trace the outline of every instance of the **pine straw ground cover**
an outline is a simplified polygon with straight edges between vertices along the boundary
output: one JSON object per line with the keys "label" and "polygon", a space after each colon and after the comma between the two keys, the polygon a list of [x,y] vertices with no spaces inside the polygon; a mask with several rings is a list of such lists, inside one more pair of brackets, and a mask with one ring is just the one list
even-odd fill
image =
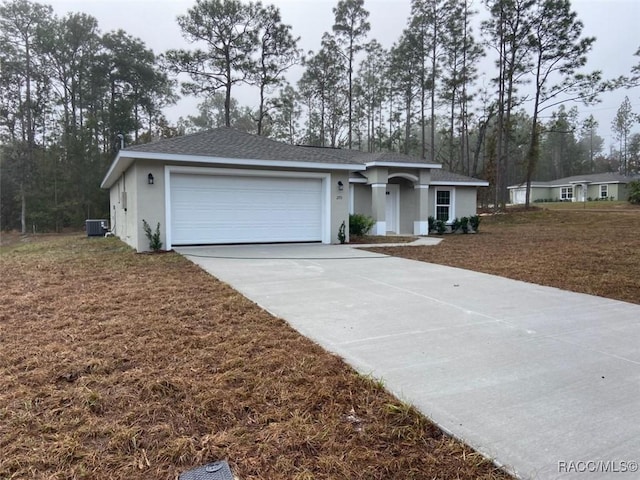
{"label": "pine straw ground cover", "polygon": [[341,360],[318,347],[226,285],[213,278],[176,254],[137,255],[117,240],[67,236],[42,239],[1,249],[0,317],[0,479],[174,479],[181,472],[217,459],[227,459],[240,479],[491,479],[510,478],[473,450],[447,436],[409,406],[389,395],[378,381],[357,374]]}
{"label": "pine straw ground cover", "polygon": [[373,251],[428,262],[463,268],[553,287],[640,304],[640,208],[622,204],[614,211],[583,210],[579,204],[568,210],[535,209],[481,217],[480,233],[473,235],[445,235],[439,246],[417,247],[372,248]]}

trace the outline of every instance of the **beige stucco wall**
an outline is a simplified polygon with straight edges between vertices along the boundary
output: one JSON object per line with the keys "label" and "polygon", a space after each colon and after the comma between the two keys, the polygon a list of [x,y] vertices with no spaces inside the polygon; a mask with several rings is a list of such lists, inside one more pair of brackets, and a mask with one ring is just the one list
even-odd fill
{"label": "beige stucco wall", "polygon": [[368,216],[372,216],[371,207],[371,186],[364,184],[359,183],[353,184],[354,192],[354,213]]}
{"label": "beige stucco wall", "polygon": [[[349,171],[332,171],[330,180],[331,188],[330,194],[331,200],[331,243],[339,243],[338,239],[339,229],[344,221],[345,227],[346,241],[349,241]],[[338,182],[342,182],[343,186],[343,190],[339,190]]]}
{"label": "beige stucco wall", "polygon": [[[614,200],[622,201],[626,201],[628,197],[626,185],[622,184],[606,184],[608,188],[607,199],[613,197]],[[600,188],[602,184],[592,184],[588,186],[588,196],[593,200],[600,199]]]}
{"label": "beige stucco wall", "polygon": [[137,181],[135,168],[131,167],[114,183],[110,189],[110,226],[113,233],[127,244],[134,248],[138,249],[138,231],[136,227],[137,219]]}
{"label": "beige stucco wall", "polygon": [[468,187],[456,187],[455,194],[455,217],[460,218],[473,216],[477,214],[477,189]]}
{"label": "beige stucco wall", "polygon": [[617,188],[615,199],[621,201],[627,201],[629,197],[628,188],[626,184],[614,184],[616,185],[610,185],[610,189],[614,186]]}
{"label": "beige stucco wall", "polygon": [[[138,215],[137,222],[135,227],[138,235],[138,243],[136,248],[140,251],[144,251],[149,250],[149,243],[144,232],[142,220],[146,220],[154,233],[158,222],[160,223],[161,239],[164,248],[166,247],[165,202],[165,197],[164,166],[152,161],[144,160],[138,160],[133,167],[136,172],[137,204],[137,209]],[[154,176],[154,185],[148,185],[148,176],[150,172]]]}
{"label": "beige stucco wall", "polygon": [[627,199],[625,188],[622,184],[608,184],[608,198],[614,197],[612,198],[615,200],[623,201]]}
{"label": "beige stucco wall", "polygon": [[451,186],[453,187],[441,186],[431,186],[429,193],[429,207],[431,216],[436,217],[436,191],[441,190],[450,190],[452,194],[453,211],[449,220],[452,221],[456,218],[469,217],[477,214],[477,187]]}
{"label": "beige stucco wall", "polygon": [[542,200],[546,200],[550,198],[550,189],[546,187],[531,187],[530,200],[531,203]]}

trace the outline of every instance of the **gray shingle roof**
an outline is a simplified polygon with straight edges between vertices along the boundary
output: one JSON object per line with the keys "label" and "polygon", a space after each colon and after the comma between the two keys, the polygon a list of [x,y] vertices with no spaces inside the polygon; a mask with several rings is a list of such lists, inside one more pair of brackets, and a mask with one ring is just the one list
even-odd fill
{"label": "gray shingle roof", "polygon": [[418,164],[433,163],[420,158],[395,152],[375,152],[371,153],[362,151],[338,148],[324,147],[304,146],[304,148],[320,152],[326,152],[332,155],[351,160],[361,164],[376,162],[403,163],[413,163]]}
{"label": "gray shingle roof", "polygon": [[188,135],[161,140],[147,144],[131,146],[122,151],[123,156],[128,151],[184,155],[203,156],[242,159],[295,161],[300,162],[337,163],[351,164],[355,162],[337,155],[332,155],[330,151],[321,151],[290,145],[230,128],[219,128]]}
{"label": "gray shingle roof", "polygon": [[[332,154],[341,156],[358,162],[364,164],[374,162],[388,163],[421,164],[428,163],[423,159],[395,152],[378,152],[370,153],[346,149],[335,148],[337,149],[322,147],[304,147],[317,150],[330,150]],[[431,171],[431,181],[446,182],[475,183],[483,180],[463,175],[458,174],[439,168],[433,168]]]}
{"label": "gray shingle roof", "polygon": [[[551,187],[562,186],[585,182],[598,184],[599,183],[628,183],[635,178],[622,175],[612,172],[576,175],[548,181],[532,181],[532,186],[545,187]],[[522,184],[510,186],[511,188],[515,188],[524,186],[524,183]]]}
{"label": "gray shingle roof", "polygon": [[631,178],[615,173],[608,172],[604,173],[598,173],[594,174],[578,175],[550,181],[550,186],[561,185],[578,182],[603,183],[619,182],[624,183],[631,181]]}
{"label": "gray shingle roof", "polygon": [[[404,164],[415,164],[416,167],[437,165],[420,158],[393,152],[379,152],[371,153],[348,149],[315,147],[285,144],[268,138],[247,133],[231,128],[219,128],[187,135],[155,141],[150,143],[130,146],[122,150],[103,181],[103,187],[109,185],[117,175],[119,171],[128,168],[133,156],[127,152],[135,152],[142,155],[147,154],[210,157],[258,161],[303,162],[322,164],[344,165],[343,169],[350,169],[354,165],[354,170],[363,169],[365,164],[373,163]],[[438,168],[432,168],[433,181],[477,182],[479,180],[447,172],[443,172]]]}
{"label": "gray shingle roof", "polygon": [[384,152],[370,153],[347,149],[318,147],[285,144],[268,138],[254,135],[230,128],[219,128],[183,136],[160,140],[146,144],[131,146],[124,149],[123,154],[129,151],[186,155],[209,156],[228,158],[237,158],[263,160],[284,160],[326,163],[363,164],[371,162],[412,163],[426,163],[424,159],[393,152]]}
{"label": "gray shingle roof", "polygon": [[479,179],[455,173],[445,170],[439,169],[435,169],[431,171],[431,180],[439,182],[461,182],[459,183],[468,182],[475,182],[484,181]]}

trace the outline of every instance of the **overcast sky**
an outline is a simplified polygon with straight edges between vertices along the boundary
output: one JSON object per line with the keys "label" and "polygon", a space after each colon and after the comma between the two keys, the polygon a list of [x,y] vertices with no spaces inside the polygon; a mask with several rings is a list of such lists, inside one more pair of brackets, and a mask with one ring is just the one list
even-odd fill
{"label": "overcast sky", "polygon": [[[102,32],[121,29],[143,41],[157,54],[169,49],[188,47],[175,20],[177,15],[184,14],[194,4],[196,0],[39,0],[40,3],[52,5],[56,14],[63,15],[69,12],[85,12],[97,18]],[[633,55],[640,47],[640,0],[573,0],[572,4],[584,26],[584,35],[595,36],[597,40],[589,58],[588,70],[602,70],[605,77],[610,78],[629,74],[632,66],[640,62],[640,58]],[[294,34],[301,37],[299,46],[305,51],[318,50],[323,32],[330,31],[333,23],[332,9],[338,0],[262,0],[266,4],[270,3],[279,6],[284,23],[292,25]],[[370,13],[371,31],[368,38],[377,40],[388,49],[398,38],[406,25],[410,10],[410,0],[365,0],[365,7]],[[640,88],[603,95],[601,103],[591,107],[578,106],[582,119],[592,113],[600,123],[599,132],[607,141],[605,145],[607,150],[611,141],[611,122],[625,95],[629,96],[634,112],[640,114]],[[169,120],[175,122],[179,116],[193,115],[197,100],[184,99],[167,113]],[[240,103],[254,106],[257,102],[257,91],[236,92]],[[487,80],[495,75],[490,62],[483,62]],[[290,73],[289,79],[294,85],[302,72],[299,67]],[[481,0],[475,0],[476,9],[483,10]],[[640,127],[636,125],[635,132],[640,131]]]}

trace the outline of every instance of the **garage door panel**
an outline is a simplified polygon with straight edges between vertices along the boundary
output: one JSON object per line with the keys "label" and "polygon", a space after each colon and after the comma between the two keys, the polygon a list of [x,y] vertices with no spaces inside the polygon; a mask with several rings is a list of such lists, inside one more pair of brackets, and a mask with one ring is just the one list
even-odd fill
{"label": "garage door panel", "polygon": [[207,175],[173,174],[171,178],[171,213],[172,243],[176,245],[207,243],[246,243],[304,241],[322,241],[322,181],[318,178],[236,177]]}

